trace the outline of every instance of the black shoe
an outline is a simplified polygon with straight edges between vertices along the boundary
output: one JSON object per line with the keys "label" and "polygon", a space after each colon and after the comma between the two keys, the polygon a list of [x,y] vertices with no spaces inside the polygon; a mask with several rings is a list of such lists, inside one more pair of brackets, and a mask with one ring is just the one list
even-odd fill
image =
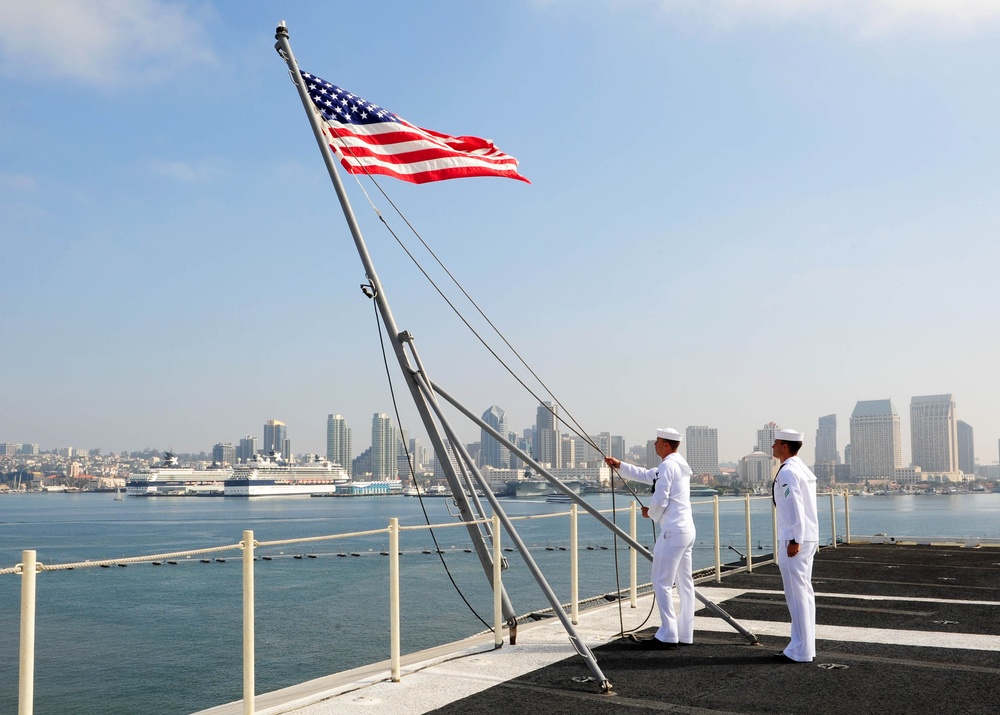
{"label": "black shoe", "polygon": [[790,658],[782,652],[779,652],[772,655],[772,660],[778,663],[787,664],[798,664],[803,662],[801,661],[797,661]]}
{"label": "black shoe", "polygon": [[677,649],[677,643],[670,643],[662,641],[654,637],[648,639],[639,641],[639,646],[643,649],[666,650]]}

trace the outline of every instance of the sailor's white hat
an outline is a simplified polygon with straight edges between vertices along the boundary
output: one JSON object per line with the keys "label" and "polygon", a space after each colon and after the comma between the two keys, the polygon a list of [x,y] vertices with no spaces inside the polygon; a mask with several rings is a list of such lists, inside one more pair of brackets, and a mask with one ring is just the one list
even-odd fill
{"label": "sailor's white hat", "polygon": [[657,428],[657,437],[667,440],[679,442],[683,440],[683,435],[673,428]]}
{"label": "sailor's white hat", "polygon": [[803,442],[804,433],[791,429],[783,429],[775,432],[775,439],[790,442]]}

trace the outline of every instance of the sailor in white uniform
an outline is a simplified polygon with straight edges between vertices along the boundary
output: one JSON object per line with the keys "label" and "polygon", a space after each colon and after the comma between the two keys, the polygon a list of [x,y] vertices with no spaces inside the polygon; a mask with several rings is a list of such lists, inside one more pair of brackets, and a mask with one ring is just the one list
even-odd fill
{"label": "sailor in white uniform", "polygon": [[[608,465],[619,470],[623,478],[649,483],[653,485],[649,506],[642,506],[642,516],[657,521],[661,530],[653,550],[652,581],[661,620],[661,624],[654,637],[639,642],[645,648],[667,649],[693,644],[695,593],[692,571],[692,550],[696,535],[690,503],[690,479],[692,471],[686,461],[676,452],[683,437],[675,428],[657,429],[655,449],[662,462],[656,469],[646,469],[608,456],[605,461]],[[680,614],[675,616],[672,590],[675,583],[678,587]]]}
{"label": "sailor in white uniform", "polygon": [[791,620],[791,637],[789,645],[780,653],[774,655],[775,660],[792,663],[811,662],[816,656],[815,637],[815,595],[811,581],[814,557],[818,547],[819,536],[816,494],[816,477],[797,455],[802,445],[803,433],[785,428],[776,432],[772,453],[782,463],[773,483],[772,495],[776,511],[778,544],[776,548],[777,559]]}

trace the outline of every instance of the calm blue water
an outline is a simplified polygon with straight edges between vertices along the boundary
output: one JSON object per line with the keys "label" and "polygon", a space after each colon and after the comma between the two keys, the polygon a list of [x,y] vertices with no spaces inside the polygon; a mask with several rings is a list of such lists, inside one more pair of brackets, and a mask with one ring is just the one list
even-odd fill
{"label": "calm blue water", "polygon": [[[145,564],[41,573],[38,578],[35,710],[40,715],[135,713],[183,714],[241,698],[241,568],[239,551],[220,554],[227,562],[201,563],[198,557],[170,566]],[[384,528],[393,515],[404,525],[424,524],[418,500],[404,497],[313,499],[131,498],[115,503],[109,494],[31,494],[0,497],[0,569],[20,563],[22,549],[36,549],[39,562],[50,564],[161,553],[239,542],[246,528],[262,541]],[[379,536],[261,549],[273,559],[256,563],[256,680],[259,693],[388,658],[388,615],[386,537]],[[853,498],[851,502],[851,534],[1000,538],[1000,494]],[[484,628],[454,591],[437,556],[421,553],[434,547],[426,531],[402,533],[402,584],[403,652],[410,652],[467,636]],[[568,535],[568,519],[517,521],[518,529],[561,601],[569,601]],[[17,711],[20,579],[15,575],[0,576],[0,713]],[[604,594],[616,590],[614,541],[606,529],[581,511],[579,526],[581,545],[580,596]],[[463,527],[437,531],[448,566],[465,596],[487,621],[492,617],[492,599],[476,555],[463,552],[469,543]],[[548,606],[517,554],[507,553],[512,568],[503,577],[516,612],[524,613]],[[747,552],[742,502],[722,503],[721,542]],[[711,506],[696,506],[695,568],[713,564]],[[752,503],[753,553],[771,552],[770,504],[762,499]],[[505,501],[510,516],[565,513],[569,505],[529,501]],[[425,500],[432,523],[450,522],[445,498]],[[831,539],[829,498],[820,497],[821,540]],[[621,586],[628,585],[628,552],[619,550]],[[610,495],[593,495],[590,502],[602,510],[612,507]],[[637,626],[646,615],[625,610],[626,628]],[[838,533],[844,534],[843,499],[836,498]],[[652,543],[648,522],[640,522],[640,541]],[[648,564],[640,559],[640,583],[647,580]],[[627,531],[627,513],[618,518]],[[339,558],[338,552],[362,554]],[[619,508],[629,502],[618,495]]]}

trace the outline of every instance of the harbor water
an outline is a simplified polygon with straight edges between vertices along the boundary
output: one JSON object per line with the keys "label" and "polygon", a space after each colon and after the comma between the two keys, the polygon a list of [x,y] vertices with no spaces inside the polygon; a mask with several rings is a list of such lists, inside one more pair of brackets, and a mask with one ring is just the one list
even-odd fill
{"label": "harbor water", "polygon": [[[241,698],[241,553],[231,551],[157,566],[149,563],[39,573],[37,586],[35,712],[41,715],[148,713],[180,715]],[[0,569],[19,563],[23,549],[33,549],[43,565],[120,558],[236,544],[248,528],[260,542],[385,528],[393,516],[404,526],[424,524],[420,501],[411,497],[251,499],[162,497],[114,501],[111,494],[26,494],[0,497]],[[376,536],[261,548],[256,569],[256,683],[259,694],[389,657],[387,536]],[[402,532],[401,541],[402,646],[404,654],[464,637],[486,628],[452,586],[437,550],[465,598],[487,622],[491,616],[491,592],[464,528],[435,530],[436,544],[425,530]],[[851,498],[851,534],[1000,540],[1000,493]],[[610,593],[628,586],[628,551],[602,525],[580,511],[580,597]],[[562,602],[570,598],[569,521],[563,517],[515,521],[519,533]],[[0,713],[17,712],[20,577],[3,574],[0,578]],[[752,501],[753,543],[746,544],[743,500],[721,501],[720,536],[724,561],[736,561],[739,553],[771,554],[770,501]],[[526,613],[549,606],[516,553],[505,552],[511,566],[503,578],[516,612]],[[695,498],[696,569],[714,564],[711,499]],[[511,517],[567,513],[570,505],[511,499],[502,503]],[[423,500],[432,524],[453,522],[447,498]],[[832,541],[830,498],[819,497],[821,542]],[[625,628],[637,628],[648,614],[634,612],[625,605]],[[612,509],[612,495],[588,495],[588,502],[602,510]],[[845,535],[843,499],[835,496],[837,534]],[[639,541],[652,544],[649,522],[640,519]],[[648,562],[639,559],[640,583],[648,580]],[[615,518],[627,532],[629,515],[623,510]],[[627,509],[629,497],[616,495],[616,507]]]}

